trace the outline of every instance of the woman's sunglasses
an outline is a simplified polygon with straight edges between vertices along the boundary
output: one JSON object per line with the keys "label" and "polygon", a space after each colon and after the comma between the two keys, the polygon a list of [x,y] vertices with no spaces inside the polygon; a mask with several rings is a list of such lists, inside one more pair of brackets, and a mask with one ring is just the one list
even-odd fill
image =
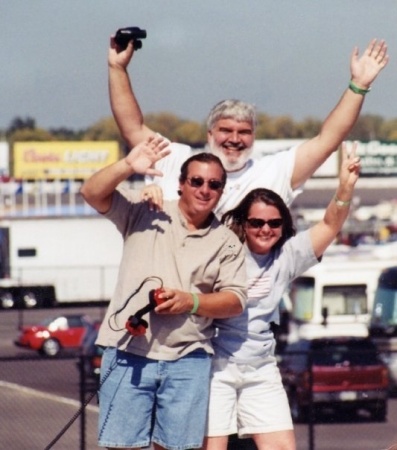
{"label": "woman's sunglasses", "polygon": [[211,179],[207,181],[205,180],[201,177],[197,176],[192,176],[194,177],[187,177],[187,180],[191,187],[197,188],[202,187],[206,182],[208,185],[209,189],[216,191],[221,189],[224,187],[224,183],[222,181],[214,179]]}
{"label": "woman's sunglasses", "polygon": [[250,218],[246,220],[246,222],[250,228],[261,229],[266,223],[271,229],[275,229],[281,227],[283,222],[282,218],[277,218],[273,219],[265,220],[258,218]]}

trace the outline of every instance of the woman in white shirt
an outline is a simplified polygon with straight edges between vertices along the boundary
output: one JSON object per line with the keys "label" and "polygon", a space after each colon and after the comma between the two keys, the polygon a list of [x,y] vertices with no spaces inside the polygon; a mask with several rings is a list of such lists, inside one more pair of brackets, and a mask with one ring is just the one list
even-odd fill
{"label": "woman in white shirt", "polygon": [[216,321],[217,333],[213,339],[214,353],[207,435],[204,450],[226,450],[229,435],[238,433],[239,437],[252,437],[259,450],[295,450],[296,446],[288,400],[284,390],[274,354],[275,340],[270,327],[272,322],[278,323],[279,303],[290,282],[320,260],[325,250],[333,241],[341,229],[348,215],[354,188],[359,176],[360,163],[354,145],[351,152],[343,145],[338,189],[329,204],[321,221],[305,231],[296,234],[289,209],[279,195],[270,190],[262,188],[254,189],[233,209],[223,215],[223,220],[238,236],[245,245],[248,281],[248,300],[246,309],[240,316]]}

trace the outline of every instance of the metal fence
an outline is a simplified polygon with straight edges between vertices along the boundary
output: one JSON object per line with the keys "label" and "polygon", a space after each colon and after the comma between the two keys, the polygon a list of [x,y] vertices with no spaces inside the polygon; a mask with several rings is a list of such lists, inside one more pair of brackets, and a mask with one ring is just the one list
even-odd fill
{"label": "metal fence", "polygon": [[[57,358],[44,358],[37,356],[0,357],[0,412],[2,419],[0,430],[1,448],[39,450],[90,450],[97,449],[97,430],[98,408],[96,395],[97,383],[94,379],[87,377],[82,359],[75,356],[65,356]],[[361,449],[378,450],[392,448],[391,437],[397,420],[396,402],[389,413],[388,422],[378,423],[364,419],[356,421],[341,421],[334,417],[330,422],[314,420],[304,424],[296,424],[295,429],[298,450]],[[256,448],[251,439],[238,440],[234,435],[230,440],[229,450],[252,450]],[[362,435],[363,427],[373,435],[375,444],[359,441],[366,438]]]}
{"label": "metal fence", "polygon": [[[0,436],[1,448],[13,449],[46,450],[51,448],[59,450],[82,450],[98,448],[96,435],[98,412],[98,408],[95,396],[96,384],[84,376],[79,363],[79,358],[68,356],[54,359],[23,356],[25,357],[0,357],[0,412],[2,419],[2,425],[0,429]],[[87,406],[83,407],[93,392],[94,396]]]}

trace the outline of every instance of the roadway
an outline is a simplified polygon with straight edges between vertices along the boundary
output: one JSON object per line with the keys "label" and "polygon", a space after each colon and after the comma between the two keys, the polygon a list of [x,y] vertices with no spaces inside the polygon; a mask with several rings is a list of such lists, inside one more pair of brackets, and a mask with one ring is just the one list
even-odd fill
{"label": "roadway", "polygon": [[[79,375],[76,365],[76,359],[60,359],[52,360],[37,358],[37,353],[15,347],[13,343],[19,324],[25,322],[59,312],[54,310],[37,310],[27,313],[0,311],[0,394],[1,398],[0,409],[2,424],[0,431],[1,448],[39,450],[43,450],[66,424],[79,408]],[[384,423],[375,423],[363,414],[356,417],[346,417],[324,416],[314,428],[314,450],[383,450],[389,448],[393,442],[397,443],[397,397],[389,401],[388,421]],[[87,421],[86,442],[86,449],[97,449],[96,436],[97,405],[94,397],[86,410]],[[79,419],[53,447],[57,450],[79,449]],[[309,426],[300,424],[295,427],[299,450],[309,450]],[[94,319],[103,317],[103,308],[78,308],[68,312],[88,312]],[[17,362],[3,359],[12,356],[28,357]],[[237,448],[243,449],[245,443],[241,441]]]}

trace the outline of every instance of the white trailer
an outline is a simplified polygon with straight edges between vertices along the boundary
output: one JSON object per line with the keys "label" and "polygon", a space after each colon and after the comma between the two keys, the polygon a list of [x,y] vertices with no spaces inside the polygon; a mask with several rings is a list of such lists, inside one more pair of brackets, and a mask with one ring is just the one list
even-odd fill
{"label": "white trailer", "polygon": [[83,215],[54,215],[0,218],[0,308],[18,308],[49,307],[54,305],[75,302],[90,302],[109,301],[116,283],[117,273],[122,251],[122,237],[113,224],[106,219],[96,214]]}

